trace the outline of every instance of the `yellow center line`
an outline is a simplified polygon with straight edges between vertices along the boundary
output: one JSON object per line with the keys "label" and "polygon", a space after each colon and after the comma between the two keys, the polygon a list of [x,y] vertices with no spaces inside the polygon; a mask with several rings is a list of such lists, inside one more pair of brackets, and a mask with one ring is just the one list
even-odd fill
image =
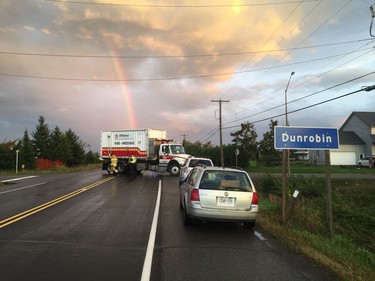
{"label": "yellow center line", "polygon": [[111,180],[115,177],[111,177],[107,178],[89,185],[77,190],[65,195],[38,206],[8,218],[4,220],[0,221],[0,228],[2,228],[8,225],[25,218],[52,206],[62,202],[79,194],[89,190],[110,180]]}

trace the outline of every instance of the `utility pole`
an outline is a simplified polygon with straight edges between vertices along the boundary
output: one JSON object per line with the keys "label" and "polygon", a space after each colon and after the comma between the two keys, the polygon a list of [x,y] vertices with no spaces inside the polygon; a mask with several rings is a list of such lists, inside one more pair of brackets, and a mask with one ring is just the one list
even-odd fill
{"label": "utility pole", "polygon": [[372,4],[370,7],[370,9],[372,17],[370,27],[370,35],[371,37],[375,37],[375,33],[374,35],[372,32],[373,21],[375,17],[375,12]]}
{"label": "utility pole", "polygon": [[[292,76],[296,73],[294,72],[295,71],[291,72],[287,85],[285,91],[285,118],[286,122],[285,126],[289,126],[288,118],[287,101],[287,93]],[[290,174],[290,159],[289,150],[287,150],[287,156],[288,170],[288,174]]]}
{"label": "utility pole", "polygon": [[[288,174],[290,174],[290,164],[289,153],[289,149],[283,149],[282,156],[282,220],[285,224],[286,220],[286,207],[287,187],[286,189],[287,181],[287,177],[286,175],[287,171],[287,167],[288,169]],[[289,78],[285,91],[285,126],[289,126],[288,118],[287,101],[287,93],[291,78],[295,73],[294,71],[290,74]]]}
{"label": "utility pole", "polygon": [[211,102],[218,102],[219,104],[219,120],[220,138],[220,152],[221,162],[221,166],[224,167],[224,155],[223,151],[222,136],[222,102],[230,102],[227,100],[223,100],[219,99],[221,100],[211,100]]}
{"label": "utility pole", "polygon": [[185,134],[181,134],[182,137],[183,135],[183,143],[185,143],[186,139],[186,137],[189,135]]}

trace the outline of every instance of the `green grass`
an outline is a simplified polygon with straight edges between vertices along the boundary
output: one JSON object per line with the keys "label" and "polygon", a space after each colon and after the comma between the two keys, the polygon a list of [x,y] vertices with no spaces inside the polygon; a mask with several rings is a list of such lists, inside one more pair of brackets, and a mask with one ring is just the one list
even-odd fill
{"label": "green grass", "polygon": [[[18,171],[18,175],[31,174],[36,174],[48,173],[46,174],[53,173],[66,173],[83,171],[88,170],[101,169],[101,163],[97,164],[94,164],[82,165],[74,167],[66,167],[64,166],[60,167],[56,167],[52,169],[46,170],[20,170]],[[0,175],[16,175],[15,171],[5,170],[0,170]]]}
{"label": "green grass", "polygon": [[[290,166],[290,174],[325,174],[325,166],[323,165],[314,166],[308,165],[307,161],[291,161]],[[332,174],[375,174],[375,169],[363,168],[359,168],[355,166],[330,166],[330,170]],[[270,167],[264,166],[257,166],[256,161],[250,161],[249,171],[255,173],[282,173],[282,166],[274,166]]]}
{"label": "green grass", "polygon": [[260,212],[258,222],[260,226],[288,245],[297,252],[305,255],[321,266],[326,268],[332,272],[341,280],[375,280],[375,242],[374,238],[375,228],[375,191],[372,180],[359,179],[347,180],[332,180],[332,193],[334,232],[332,237],[327,230],[326,213],[325,184],[324,179],[312,177],[303,177],[299,176],[288,178],[288,194],[292,193],[293,189],[298,188],[301,192],[291,218],[285,223],[281,223],[281,177],[267,175],[255,182],[260,195]]}

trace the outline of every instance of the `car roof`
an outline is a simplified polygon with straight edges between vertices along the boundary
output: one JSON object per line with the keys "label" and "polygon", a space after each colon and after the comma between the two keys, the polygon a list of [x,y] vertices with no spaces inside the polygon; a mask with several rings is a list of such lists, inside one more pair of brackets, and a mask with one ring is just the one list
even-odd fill
{"label": "car roof", "polygon": [[225,171],[238,172],[247,173],[247,172],[240,168],[230,168],[226,167],[212,166],[197,166],[194,168],[201,169],[212,171]]}
{"label": "car roof", "polygon": [[197,159],[200,160],[198,159],[206,160],[210,160],[211,162],[211,159],[210,158],[202,157],[191,157],[187,158],[190,160],[193,159]]}
{"label": "car roof", "polygon": [[184,161],[184,165],[188,165],[186,164],[190,163],[191,160],[199,160],[197,161],[201,160],[208,161],[212,163],[213,166],[213,162],[210,158],[198,157],[192,157],[194,156],[187,158],[185,162]]}

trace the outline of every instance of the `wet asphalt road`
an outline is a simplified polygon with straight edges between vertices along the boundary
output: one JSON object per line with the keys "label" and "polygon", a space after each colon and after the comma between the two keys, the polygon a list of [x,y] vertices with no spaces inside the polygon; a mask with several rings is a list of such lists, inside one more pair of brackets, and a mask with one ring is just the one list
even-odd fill
{"label": "wet asphalt road", "polygon": [[[71,174],[43,175],[0,184],[0,281],[28,280],[139,280],[147,267],[145,260],[160,182],[161,193],[156,235],[150,267],[150,280],[299,280],[334,280],[327,272],[317,267],[305,258],[291,252],[273,239],[271,235],[256,227],[253,232],[243,229],[241,225],[228,223],[197,223],[188,227],[183,226],[179,203],[177,179],[164,174],[157,174],[149,172],[135,176],[129,175],[109,176],[100,171],[89,171]],[[0,181],[8,180],[16,177],[0,177]]]}

